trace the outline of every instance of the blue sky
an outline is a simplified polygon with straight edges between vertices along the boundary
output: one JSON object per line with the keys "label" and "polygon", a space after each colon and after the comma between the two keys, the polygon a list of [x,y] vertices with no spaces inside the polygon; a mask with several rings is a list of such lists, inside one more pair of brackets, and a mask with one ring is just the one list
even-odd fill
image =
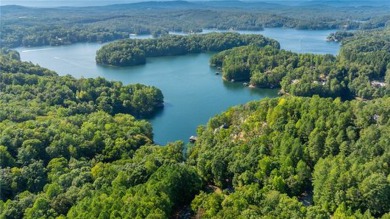
{"label": "blue sky", "polygon": [[[146,1],[144,0],[110,0],[112,1],[106,0],[1,0],[0,5],[19,5],[37,7],[45,7],[68,6],[81,6],[104,5],[113,4],[128,3],[132,3]],[[275,2],[311,2],[309,1],[316,2],[323,2],[323,0],[243,0],[245,1],[254,2],[252,1]],[[388,3],[390,0],[330,0],[332,1],[361,3],[359,4],[373,2],[379,2]],[[191,1],[209,1],[207,0],[188,0]],[[168,0],[161,0],[166,1]]]}

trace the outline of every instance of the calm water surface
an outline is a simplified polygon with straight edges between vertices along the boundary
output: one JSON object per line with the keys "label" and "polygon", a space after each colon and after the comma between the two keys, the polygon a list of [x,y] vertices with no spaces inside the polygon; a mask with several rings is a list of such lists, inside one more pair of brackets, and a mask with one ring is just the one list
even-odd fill
{"label": "calm water surface", "polygon": [[[96,65],[94,58],[96,51],[103,45],[94,43],[85,43],[66,46],[31,48],[17,48],[23,61],[30,61],[39,65],[53,70],[62,75],[70,74],[76,78],[103,77],[109,80],[121,81],[125,84],[139,83],[156,86],[162,90],[165,98],[165,108],[149,119],[153,126],[155,143],[164,144],[171,141],[180,140],[187,141],[190,136],[195,134],[196,127],[207,122],[210,118],[232,106],[245,103],[252,100],[258,100],[267,97],[273,97],[277,96],[277,90],[261,89],[250,89],[245,87],[240,83],[223,82],[220,76],[215,74],[216,70],[210,67],[208,63],[211,54],[195,54],[183,56],[152,58],[148,59],[146,65],[122,68],[104,67]],[[331,31],[305,31],[286,29],[267,29],[260,32],[244,32],[248,33],[259,33],[277,40],[281,43],[281,48],[297,52],[325,53],[338,54],[339,44],[325,42],[325,38]]]}

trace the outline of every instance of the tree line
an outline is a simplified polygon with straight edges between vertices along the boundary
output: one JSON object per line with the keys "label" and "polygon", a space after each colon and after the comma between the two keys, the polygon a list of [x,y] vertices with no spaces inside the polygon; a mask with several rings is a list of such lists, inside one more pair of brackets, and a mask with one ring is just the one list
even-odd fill
{"label": "tree line", "polygon": [[317,97],[308,98],[296,97],[286,97],[257,101],[233,108],[210,119],[207,125],[198,127],[198,141],[183,154],[185,147],[181,142],[171,143],[163,147],[151,145],[150,127],[147,122],[139,121],[128,115],[120,114],[112,116],[104,112],[66,117],[39,119],[16,123],[1,122],[1,163],[2,185],[0,206],[2,218],[107,218],[168,218],[174,215],[190,215],[203,218],[249,217],[312,218],[343,218],[348,217],[361,218],[388,217],[390,190],[389,169],[387,164],[390,157],[388,142],[390,103],[388,97],[365,102],[355,100],[343,102],[339,99],[321,98]]}
{"label": "tree line", "polygon": [[[356,7],[350,6],[338,7],[319,5],[311,5],[304,7],[300,7],[261,3],[262,4],[250,3],[228,2],[212,3],[204,2],[200,3],[174,2],[163,6],[157,2],[147,2],[134,4],[98,7],[84,7],[71,9],[67,8],[31,8],[16,6],[2,6],[2,24],[0,28],[1,34],[0,39],[3,47],[16,47],[23,46],[27,47],[52,45],[51,46],[72,44],[82,42],[106,42],[118,39],[128,38],[129,34],[150,34],[156,36],[173,31],[177,31],[189,33],[200,32],[204,29],[233,30],[259,30],[276,27],[317,30],[318,29],[369,29],[382,28],[388,25],[389,18],[388,7]],[[346,15],[345,10],[349,11]]]}
{"label": "tree line", "polygon": [[0,110],[0,120],[23,121],[36,118],[41,115],[44,115],[53,110],[60,114],[68,116],[81,113],[89,113],[101,110],[113,115],[119,113],[129,113],[137,117],[145,117],[153,113],[163,106],[163,96],[162,91],[154,87],[139,84],[129,85],[124,85],[120,82],[111,82],[101,78],[92,79],[88,78],[76,79],[70,76],[59,77],[56,73],[33,64],[9,57],[11,55],[0,55],[1,70],[0,79],[0,92],[6,92],[0,98],[4,106]]}
{"label": "tree line", "polygon": [[243,81],[247,81],[253,86],[267,88],[281,88],[282,93],[286,93],[299,96],[306,96],[319,95],[323,97],[341,97],[344,99],[350,99],[356,97],[366,99],[370,99],[389,95],[390,64],[390,38],[389,29],[384,30],[367,32],[362,32],[352,37],[346,38],[342,41],[342,45],[340,53],[337,57],[329,55],[300,54],[274,48],[271,47],[261,48],[254,46],[250,46],[235,48],[214,55],[210,60],[211,65],[222,68],[223,76],[226,80]]}
{"label": "tree line", "polygon": [[183,55],[191,53],[212,52],[220,51],[240,46],[249,45],[249,44],[261,47],[268,45],[275,48],[281,47],[277,41],[264,37],[261,35],[247,34],[249,35],[234,33],[210,33],[208,34],[198,34],[185,36],[175,35],[169,35],[155,39],[133,39],[121,40],[107,44],[97,51],[96,56],[96,62],[100,64],[118,66],[125,66],[145,64],[148,57],[154,57],[178,55]]}
{"label": "tree line", "polygon": [[385,218],[389,216],[390,186],[388,162],[390,154],[388,140],[390,104],[389,98],[381,98],[366,102],[354,100],[342,102],[340,98],[334,99],[315,96],[310,98],[294,97],[284,97],[252,102],[232,108],[210,120],[207,125],[198,127],[198,141],[189,151],[188,164],[197,168],[199,174],[211,187],[197,195],[191,204],[193,211],[201,218],[325,218],[368,218],[381,217]]}
{"label": "tree line", "polygon": [[[13,50],[1,49],[0,61],[0,218],[165,218],[190,216],[204,218],[388,218],[390,210],[390,146],[390,100],[386,93],[361,97],[372,100],[348,100],[334,89],[326,90],[333,98],[288,96],[252,102],[232,108],[210,119],[206,125],[197,128],[197,142],[185,146],[183,142],[174,142],[162,147],[153,144],[153,131],[149,122],[139,119],[156,111],[163,102],[163,95],[159,89],[143,85],[125,85],[103,79],[76,79],[70,76],[59,76],[54,72],[27,62],[21,62],[19,54]],[[277,49],[277,45],[262,48],[252,45],[229,50],[215,56],[213,63],[222,66],[227,78],[245,77],[260,86],[278,86],[279,77],[283,77],[281,87],[289,73],[297,87],[300,83],[321,84],[333,79],[340,81],[341,91],[355,92],[358,97],[375,85],[371,80],[388,80],[389,35],[386,29],[346,38],[339,56],[299,54]],[[240,71],[230,71],[226,63],[244,67],[234,67]],[[299,94],[285,86],[294,96]],[[252,79],[253,65],[257,76]],[[363,87],[354,87],[355,83]]]}

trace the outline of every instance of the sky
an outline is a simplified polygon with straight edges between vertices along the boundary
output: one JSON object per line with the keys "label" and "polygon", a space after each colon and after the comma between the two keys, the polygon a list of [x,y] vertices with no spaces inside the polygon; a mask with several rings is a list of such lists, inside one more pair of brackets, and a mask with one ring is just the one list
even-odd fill
{"label": "sky", "polygon": [[[19,5],[33,7],[47,7],[70,6],[97,6],[115,4],[133,3],[137,2],[148,1],[170,1],[168,0],[114,0],[108,1],[110,0],[0,0],[0,5]],[[242,1],[254,2],[252,1],[275,2],[311,2],[309,1],[316,2],[323,2],[323,0],[244,0]],[[389,2],[390,0],[330,0],[336,2],[357,2],[361,3],[378,2]],[[190,1],[209,1],[207,0],[187,0]]]}
{"label": "sky", "polygon": [[111,4],[130,3],[139,2],[143,0],[110,0],[112,1],[104,0],[1,0],[0,3],[2,5],[18,5],[34,7],[47,7],[68,6],[89,6],[106,5]]}

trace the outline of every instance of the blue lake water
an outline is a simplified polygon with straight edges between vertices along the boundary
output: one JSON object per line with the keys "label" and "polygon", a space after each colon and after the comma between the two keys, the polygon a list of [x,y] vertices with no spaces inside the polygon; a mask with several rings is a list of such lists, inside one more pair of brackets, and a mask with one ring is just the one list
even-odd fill
{"label": "blue lake water", "polygon": [[[146,65],[120,68],[96,66],[95,59],[96,51],[103,45],[95,43],[83,43],[68,46],[29,48],[18,48],[22,61],[30,61],[55,71],[60,75],[69,74],[77,78],[86,77],[103,77],[109,80],[121,81],[125,84],[138,83],[155,86],[161,89],[165,98],[165,108],[149,120],[153,126],[155,143],[164,144],[171,141],[179,140],[188,141],[189,136],[194,135],[198,125],[204,124],[213,116],[224,111],[232,106],[245,103],[252,100],[259,100],[264,98],[277,96],[277,90],[263,89],[252,89],[245,87],[240,83],[223,82],[219,75],[215,75],[216,69],[209,67],[209,59],[212,54],[194,54],[183,56],[152,58],[148,59]],[[332,54],[336,55],[339,50],[339,44],[326,42],[326,36],[333,31],[311,31],[275,28],[262,31],[242,31],[242,33],[250,33],[261,34],[278,40],[284,49],[302,53]]]}

